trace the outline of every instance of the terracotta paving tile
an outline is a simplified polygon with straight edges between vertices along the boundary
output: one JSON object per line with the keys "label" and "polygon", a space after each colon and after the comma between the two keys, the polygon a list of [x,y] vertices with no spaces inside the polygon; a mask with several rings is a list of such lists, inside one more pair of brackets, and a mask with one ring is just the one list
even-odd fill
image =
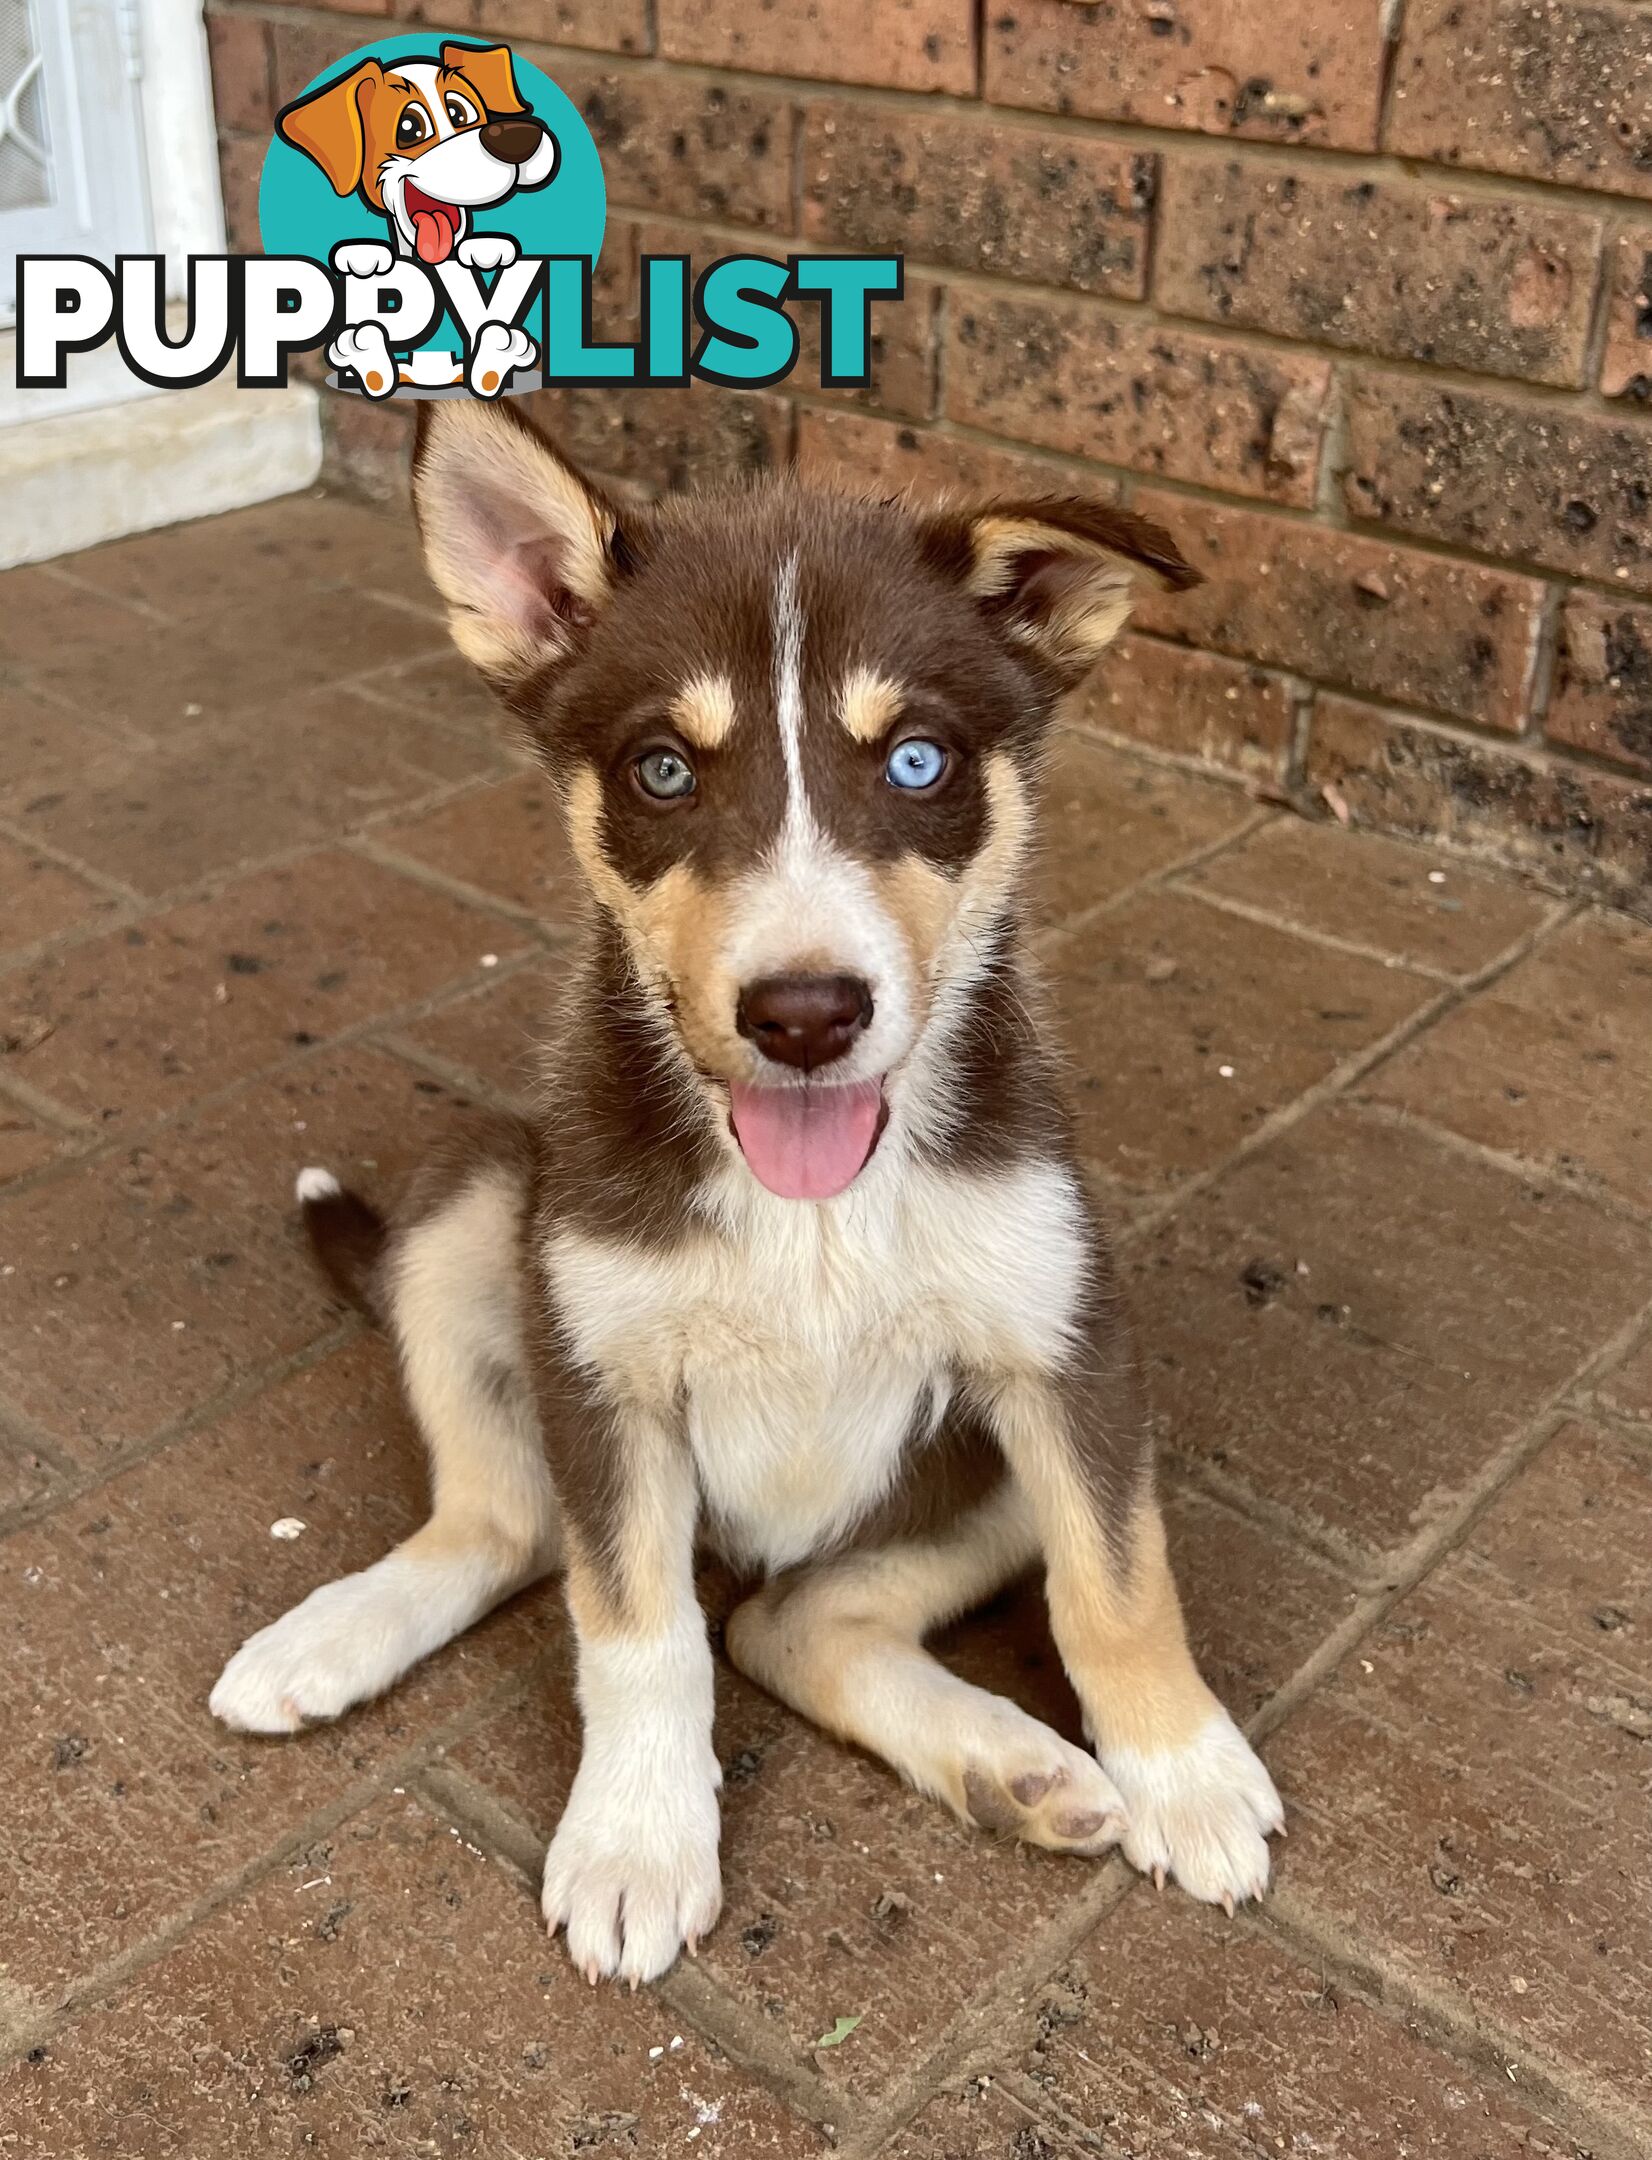
{"label": "terracotta paving tile", "polygon": [[1061,2133],[1013,2099],[996,2082],[983,2090],[973,2085],[963,2092],[947,2092],[931,2102],[881,2150],[880,2160],[1074,2160],[1088,2148]]}
{"label": "terracotta paving tile", "polygon": [[0,2087],[0,2106],[26,2113],[44,2148],[67,2154],[114,2149],[137,2157],[225,2152],[246,2147],[354,2158],[364,2151],[548,2156],[590,2150],[799,2160],[827,2150],[826,2140],[645,1995],[591,1990],[548,1952],[523,1889],[412,1799],[389,1796],[368,1808],[209,1919],[117,2001],[50,2043],[43,2061],[15,2066]]}
{"label": "terracotta paving tile", "polygon": [[114,641],[150,626],[151,617],[117,599],[89,611],[86,595],[47,566],[25,566],[0,573],[0,684],[6,681],[9,671],[21,666],[36,668],[58,662],[95,628],[100,637]]}
{"label": "terracotta paving tile", "polygon": [[1145,765],[1067,730],[1056,736],[1040,807],[1033,887],[1034,921],[1057,922],[1082,913],[1131,885],[1237,830],[1254,812],[1254,806],[1233,789]]}
{"label": "terracotta paving tile", "polygon": [[0,1516],[39,1498],[49,1490],[54,1480],[52,1469],[39,1454],[24,1441],[10,1436],[0,1426]]}
{"label": "terracotta paving tile", "polygon": [[548,925],[566,928],[581,909],[581,890],[561,811],[547,779],[527,770],[486,787],[475,789],[411,820],[379,827],[373,836],[376,843],[528,911]]}
{"label": "terracotta paving tile", "polygon": [[336,677],[350,676],[443,649],[444,633],[435,621],[358,592],[293,585],[281,586],[231,619],[213,614],[210,629],[193,623],[185,636],[178,626],[134,617],[131,625],[112,625],[103,618],[107,608],[76,594],[77,617],[54,657],[36,666],[36,680],[55,694],[93,714],[161,735],[196,719],[219,719],[268,703],[274,695],[294,696]]}
{"label": "terracotta paving tile", "polygon": [[449,649],[372,673],[357,684],[362,694],[391,705],[413,720],[428,719],[483,735],[512,752],[523,755],[514,720],[487,689],[470,663]]}
{"label": "terracotta paving tile", "polygon": [[0,1184],[48,1163],[69,1144],[62,1131],[47,1126],[0,1096]]}
{"label": "terracotta paving tile", "polygon": [[1173,890],[1136,895],[1093,925],[1052,943],[1046,957],[1054,988],[1052,1021],[1069,1054],[1069,1084],[1077,1112],[1080,1149],[1103,1173],[1137,1188],[1160,1188],[1213,1165],[1268,1117],[1382,1036],[1437,993],[1430,981],[1217,911]]}
{"label": "terracotta paving tile", "polygon": [[351,830],[373,815],[425,797],[440,784],[500,770],[498,754],[482,741],[387,708],[335,685],[234,717],[183,725],[157,745],[122,745],[104,749],[48,788],[28,779],[0,789],[0,810],[49,843],[146,894],[162,894],[254,858]]}
{"label": "terracotta paving tile", "polygon": [[1373,1078],[1368,1092],[1472,1139],[1609,1191],[1643,1211],[1652,1212],[1652,932],[1621,917],[1592,914],[1564,927],[1481,996],[1450,1014]]}
{"label": "terracotta paving tile", "polygon": [[1186,882],[1264,910],[1289,926],[1331,934],[1392,956],[1454,975],[1468,975],[1486,965],[1540,922],[1553,901],[1507,878],[1405,843],[1287,818],[1274,821],[1231,850],[1190,872]]}
{"label": "terracotta paving tile", "polygon": [[99,725],[57,701],[8,685],[0,662],[0,798],[14,816],[32,798],[81,773],[86,766],[130,740],[113,728]]}
{"label": "terracotta paving tile", "polygon": [[48,858],[0,834],[0,954],[84,925],[117,905],[105,893]]}
{"label": "terracotta paving tile", "polygon": [[366,1049],[308,1059],[172,1125],[147,1145],[123,1147],[0,1203],[0,1393],[87,1463],[130,1446],[328,1331],[340,1317],[301,1244],[290,1198],[295,1170],[317,1160],[381,1197],[460,1119],[464,1101],[440,1083]]}
{"label": "terracotta paving tile", "polygon": [[327,852],[255,874],[224,891],[0,976],[0,1013],[11,1030],[49,1025],[52,1032],[27,1052],[19,1067],[30,1083],[77,1110],[109,1121],[168,1110],[310,1043],[428,994],[474,971],[484,951],[521,951],[523,934],[502,918],[482,913],[351,854]]}
{"label": "terracotta paving tile", "polygon": [[1600,1387],[1600,1397],[1612,1408],[1626,1416],[1652,1422],[1652,1338],[1648,1338]]}
{"label": "terracotta paving tile", "polygon": [[[833,1741],[721,1668],[716,1746],[724,1767],[724,1918],[700,1952],[700,1967],[774,2031],[804,2067],[837,2016],[860,2014],[865,2022],[832,2057],[827,2079],[863,2095],[883,2092],[994,1976],[1009,1943],[1026,1944],[1096,1880],[1096,1866],[1023,1849],[966,1830],[871,1759]],[[1193,1637],[1213,1682],[1244,1715],[1287,1675],[1346,1610],[1349,1593],[1330,1571],[1190,1495],[1171,1507],[1175,1558],[1187,1592]],[[541,1684],[458,1746],[450,1760],[548,1840],[577,1764],[579,1722],[563,1653]],[[1018,1592],[941,1638],[945,1661],[978,1684],[999,1689],[1076,1738],[1076,1711],[1043,1622],[1041,1598]]]}
{"label": "terracotta paving tile", "polygon": [[[554,1596],[531,1592],[437,1657],[378,1703],[288,1742],[235,1736],[209,1717],[205,1699],[223,1663],[244,1638],[323,1581],[371,1561],[421,1519],[424,1483],[418,1444],[400,1407],[391,1357],[380,1341],[354,1343],[205,1430],[0,1542],[0,1628],[7,1648],[0,1679],[0,1838],[10,1890],[4,1964],[8,1979],[46,1997],[158,1928],[361,1777],[367,1776],[534,1656],[542,1631],[562,1625]],[[293,1542],[271,1539],[269,1524],[290,1515],[308,1526]]]}
{"label": "terracotta paving tile", "polygon": [[494,987],[455,1002],[397,1032],[399,1036],[475,1075],[497,1089],[517,1096],[526,1090],[534,1069],[536,1046],[554,1031],[552,1007],[562,966],[554,955],[544,963],[534,962],[515,971]]}
{"label": "terracotta paving tile", "polygon": [[1515,2052],[1529,2049],[1598,2083],[1643,2130],[1652,2119],[1652,2009],[1643,1980],[1652,1960],[1652,1908],[1644,1893],[1652,1858],[1646,1758],[1652,1731],[1652,1454],[1586,1425],[1568,1425],[1495,1503],[1465,1544],[1395,1610],[1275,1741],[1274,1768],[1296,1808],[1281,1881],[1287,1905],[1480,2024]]}
{"label": "terracotta paving tile", "polygon": [[1320,1963],[1298,1958],[1249,1921],[1236,1924],[1183,1898],[1138,1892],[1109,1917],[1064,1969],[1028,1998],[1021,2059],[1028,2095],[1090,2132],[1083,2149],[1124,2156],[1174,2154],[1178,2160],[1221,2160],[1255,2152],[1366,2156],[1435,2155],[1444,2160],[1511,2160],[1517,2155],[1586,2160],[1581,2150],[1528,2109],[1517,2088],[1451,2059],[1396,2017],[1381,2015],[1339,1988]]}
{"label": "terracotta paving tile", "polygon": [[1128,1259],[1128,1294],[1142,1342],[1149,1394],[1167,1445],[1293,1517],[1372,1570],[1453,1503],[1571,1373],[1652,1296],[1652,1244],[1629,1224],[1464,1155],[1431,1137],[1346,1106],[1316,1113],[1195,1199]]}
{"label": "terracotta paving tile", "polygon": [[233,609],[257,609],[279,588],[344,586],[395,594],[433,610],[440,604],[426,574],[412,520],[380,514],[343,500],[300,494],[230,513],[131,537],[60,559],[56,567],[103,594],[144,605],[179,621],[219,615]]}

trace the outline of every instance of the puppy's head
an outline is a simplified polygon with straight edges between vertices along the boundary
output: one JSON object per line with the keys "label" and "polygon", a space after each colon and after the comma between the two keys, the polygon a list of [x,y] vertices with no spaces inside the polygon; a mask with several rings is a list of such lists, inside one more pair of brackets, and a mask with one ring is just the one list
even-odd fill
{"label": "puppy's head", "polygon": [[468,211],[500,203],[517,189],[544,186],[558,165],[556,140],[530,112],[517,88],[510,52],[504,47],[479,48],[449,43],[432,59],[405,59],[386,67],[374,58],[287,106],[277,117],[277,133],[321,167],[339,196],[354,193],[393,221],[409,249],[430,265],[444,261],[465,232]]}
{"label": "puppy's head", "polygon": [[829,1198],[859,1175],[892,1114],[915,1126],[944,1117],[944,1058],[930,1057],[999,948],[1014,907],[1040,742],[1056,701],[1119,631],[1138,579],[1178,588],[1196,580],[1159,529],[1073,498],[996,502],[970,512],[928,512],[779,484],[622,510],[581,477],[511,408],[454,400],[422,408],[414,494],[428,559],[458,643],[524,722],[565,794],[576,852],[596,900],[620,929],[636,973],[754,1175],[789,1197]]}

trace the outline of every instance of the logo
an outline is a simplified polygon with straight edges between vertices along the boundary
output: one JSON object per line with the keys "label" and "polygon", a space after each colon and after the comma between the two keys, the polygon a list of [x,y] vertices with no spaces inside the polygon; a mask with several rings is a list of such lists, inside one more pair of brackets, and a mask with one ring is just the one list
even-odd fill
{"label": "logo", "polygon": [[294,353],[323,350],[331,389],[372,399],[466,396],[486,398],[553,385],[683,387],[697,379],[752,389],[790,376],[801,353],[795,309],[819,305],[822,387],[866,386],[870,376],[872,305],[902,297],[899,256],[727,254],[697,270],[688,254],[644,255],[639,266],[639,335],[633,344],[593,341],[592,282],[605,234],[606,184],[599,152],[575,103],[539,68],[500,45],[424,33],[386,37],[330,66],[279,112],[258,195],[263,256],[190,257],[182,334],[169,338],[163,258],[121,257],[110,267],[79,255],[19,258],[18,386],[63,387],[68,355],[114,340],[129,371],[157,387],[193,387],[234,366],[242,386],[281,387]]}

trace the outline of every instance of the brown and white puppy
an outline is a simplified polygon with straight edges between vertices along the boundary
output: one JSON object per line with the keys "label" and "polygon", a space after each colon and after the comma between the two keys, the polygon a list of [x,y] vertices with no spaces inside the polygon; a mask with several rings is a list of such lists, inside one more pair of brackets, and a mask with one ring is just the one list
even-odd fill
{"label": "brown and white puppy", "polygon": [[[765,1578],[726,1630],[737,1667],[979,1826],[1085,1856],[1119,1843],[1136,1865],[1229,1907],[1264,1890],[1280,1806],[1269,1776],[1195,1669],[1182,1627],[1105,1239],[1089,1214],[1023,968],[1018,902],[1043,737],[1057,698],[1120,629],[1135,581],[1193,582],[1164,533],[1126,514],[1063,498],[936,514],[772,484],[634,511],[609,503],[511,411],[453,402],[425,409],[415,477],[420,526],[457,641],[525,723],[558,784],[596,908],[534,1120],[494,1131],[426,1180],[392,1232],[320,1171],[299,1187],[326,1263],[389,1319],[433,1464],[432,1520],[376,1567],[320,1590],[237,1652],[211,1698],[231,1725],[285,1732],[370,1696],[518,1586],[565,1562],[585,1731],[583,1760],[544,1869],[544,1914],[589,1976],[653,1977],[714,1924],[720,1901],[711,1649],[693,1585],[697,1541]],[[1056,1642],[1082,1703],[1094,1756],[938,1664],[923,1636],[1042,1561]]]}

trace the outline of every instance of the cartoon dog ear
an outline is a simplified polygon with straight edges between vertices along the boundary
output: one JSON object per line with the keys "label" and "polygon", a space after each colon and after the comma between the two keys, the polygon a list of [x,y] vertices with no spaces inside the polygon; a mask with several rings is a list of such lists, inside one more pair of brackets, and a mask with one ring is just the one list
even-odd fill
{"label": "cartoon dog ear", "polygon": [[440,61],[443,68],[463,75],[480,95],[487,116],[522,113],[529,109],[519,94],[515,80],[511,53],[505,46],[477,48],[445,43],[440,49]]}
{"label": "cartoon dog ear", "polygon": [[1006,637],[1043,662],[1065,688],[1077,682],[1124,626],[1139,586],[1180,592],[1203,581],[1162,528],[1127,511],[1065,496],[992,501],[971,514],[943,513],[930,522],[926,536],[930,556],[957,577]]}
{"label": "cartoon dog ear", "polygon": [[514,405],[460,398],[420,403],[414,453],[413,498],[428,569],[447,604],[454,641],[507,703],[531,718],[531,697],[521,696],[531,679],[572,654],[607,600],[625,557],[617,511],[604,495],[573,468]]}
{"label": "cartoon dog ear", "polygon": [[353,193],[363,180],[366,158],[364,112],[385,79],[380,62],[371,59],[338,80],[285,107],[277,116],[277,134],[317,162],[340,197]]}

